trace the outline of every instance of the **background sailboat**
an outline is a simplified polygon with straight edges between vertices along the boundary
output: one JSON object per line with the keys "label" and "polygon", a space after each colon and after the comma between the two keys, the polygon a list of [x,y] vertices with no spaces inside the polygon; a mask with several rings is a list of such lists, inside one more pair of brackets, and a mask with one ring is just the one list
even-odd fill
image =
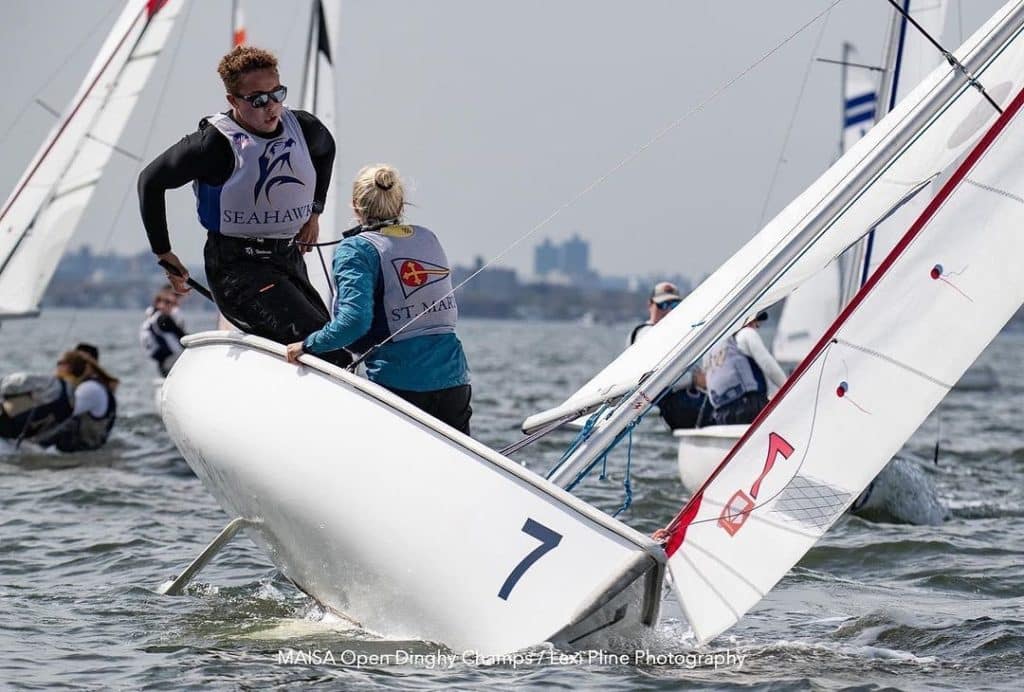
{"label": "background sailboat", "polygon": [[118,138],[126,126],[182,8],[183,0],[130,0],[125,7],[77,91],[0,210],[0,319],[37,315],[40,299],[111,158],[118,152]]}

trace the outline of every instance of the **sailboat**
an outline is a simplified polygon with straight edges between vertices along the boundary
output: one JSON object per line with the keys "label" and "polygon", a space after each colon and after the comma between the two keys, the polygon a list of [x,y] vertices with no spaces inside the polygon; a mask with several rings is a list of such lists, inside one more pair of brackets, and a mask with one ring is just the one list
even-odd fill
{"label": "sailboat", "polygon": [[[861,139],[875,121],[889,111],[942,60],[938,51],[929,44],[922,31],[934,36],[940,35],[946,18],[947,2],[902,1],[902,13],[894,9],[879,83],[868,77],[868,69],[859,64],[852,44],[844,43],[842,58],[842,118],[839,151],[840,155]],[[895,244],[911,220],[919,214],[932,195],[922,192],[786,298],[771,348],[777,360],[790,370],[802,360]],[[928,475],[912,459],[896,457],[853,504],[850,510],[863,516],[916,524],[939,524],[948,516]],[[747,430],[748,425],[727,425],[673,431],[678,441],[677,458],[681,483],[692,492],[698,489]],[[910,26],[908,16],[914,18],[922,30]]]}
{"label": "sailboat", "polygon": [[[1024,279],[1008,262],[1024,241],[1015,231],[1024,188],[1012,177],[1024,127],[1015,117],[1024,99],[1024,0],[1012,0],[955,53],[960,68],[940,67],[879,124],[650,332],[561,405],[531,417],[526,426],[541,433],[593,410],[597,414],[548,479],[419,411],[373,383],[305,354],[298,369],[284,361],[284,347],[256,337],[218,331],[190,336],[163,389],[162,416],[181,453],[232,519],[225,532],[241,526],[288,578],[318,601],[381,634],[422,639],[486,655],[515,651],[547,641],[572,648],[632,643],[657,624],[666,567],[690,625],[704,642],[736,623],[795,564],[876,474],[1024,299]],[[775,302],[825,265],[966,153],[941,192],[908,233],[719,470],[670,525],[667,544],[660,544],[566,492],[628,432],[675,380],[749,311]],[[939,363],[927,345],[937,330],[952,344]],[[956,211],[974,214],[975,238],[958,233]],[[814,515],[793,498],[810,493],[822,498]],[[941,312],[959,319],[922,321],[910,317]],[[901,377],[896,394],[877,385]],[[301,430],[306,435],[263,434],[268,430]],[[832,398],[818,402],[812,395],[820,389]],[[852,432],[870,432],[867,440],[850,439]]]}
{"label": "sailboat", "polygon": [[182,0],[129,0],[122,11],[74,97],[59,118],[0,210],[0,320],[38,316],[40,300],[112,156],[157,60],[165,46],[182,7]]}

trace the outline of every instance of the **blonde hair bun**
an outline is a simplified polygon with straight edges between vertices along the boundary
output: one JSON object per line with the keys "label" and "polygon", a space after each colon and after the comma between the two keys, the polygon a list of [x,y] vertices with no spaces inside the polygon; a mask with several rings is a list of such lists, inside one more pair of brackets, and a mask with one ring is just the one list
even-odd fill
{"label": "blonde hair bun", "polygon": [[366,224],[401,219],[405,204],[403,184],[397,170],[388,164],[365,165],[359,172],[353,184],[352,205],[361,222]]}

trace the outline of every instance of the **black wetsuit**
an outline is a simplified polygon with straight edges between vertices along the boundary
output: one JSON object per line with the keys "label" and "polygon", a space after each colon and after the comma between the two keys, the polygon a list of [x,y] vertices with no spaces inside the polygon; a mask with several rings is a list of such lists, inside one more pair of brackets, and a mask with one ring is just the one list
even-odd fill
{"label": "black wetsuit", "polygon": [[[306,267],[299,249],[288,240],[239,238],[209,231],[204,252],[206,274],[219,309],[226,318],[242,330],[285,344],[300,341],[329,321],[330,313],[308,278]],[[204,119],[196,132],[191,133],[153,160],[140,174],[138,185],[141,213],[152,251],[158,255],[171,250],[166,218],[165,191],[196,181],[215,187],[223,185],[235,171],[234,154],[226,137]],[[307,144],[316,175],[313,203],[313,213],[323,212],[330,181],[335,153],[335,142],[326,127],[311,113],[293,110]],[[334,351],[320,357],[343,366],[352,361],[346,351]]]}

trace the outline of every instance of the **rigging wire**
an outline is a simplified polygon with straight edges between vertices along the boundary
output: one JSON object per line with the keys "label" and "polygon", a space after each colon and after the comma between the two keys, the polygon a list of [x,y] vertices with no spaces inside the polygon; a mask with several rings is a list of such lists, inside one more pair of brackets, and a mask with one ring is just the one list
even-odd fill
{"label": "rigging wire", "polygon": [[977,90],[1000,115],[1004,110],[995,102],[975,76],[971,73],[967,69],[950,51],[945,48],[934,38],[902,7],[894,0],[887,1],[926,39],[937,49],[948,63],[967,80],[968,84]]}
{"label": "rigging wire", "polygon": [[816,40],[811,51],[811,57],[806,66],[800,88],[774,170],[767,189],[758,220],[758,227],[763,227],[768,208],[777,180],[780,171],[785,160],[785,154],[794,130],[795,125],[805,93],[812,67],[816,61],[814,57],[818,52],[827,28],[832,8],[830,7],[823,21]]}
{"label": "rigging wire", "polygon": [[113,3],[110,10],[105,14],[91,27],[85,32],[81,34],[82,38],[67,54],[57,67],[49,74],[43,84],[38,87],[33,95],[21,108],[10,125],[5,128],[5,134],[0,139],[0,145],[4,144],[17,130],[17,126],[31,105],[36,104],[59,119],[60,113],[41,100],[40,95],[54,80],[57,76],[72,60],[78,52],[94,35],[99,28],[104,25],[113,13],[121,6],[117,3]]}
{"label": "rigging wire", "polygon": [[[828,13],[843,0],[833,0],[826,8],[810,19],[769,49],[745,68],[715,89],[712,93],[681,116],[664,127],[645,143],[634,149],[610,169],[587,185],[578,193],[566,202],[558,207],[541,221],[502,250],[490,260],[484,263],[451,290],[432,304],[431,308],[449,297],[488,268],[503,258],[525,241],[546,226],[560,214],[601,185],[620,170],[633,161],[688,119],[704,110],[707,106],[749,73],[775,54]],[[377,349],[389,342],[425,315],[430,313],[429,309],[422,312],[400,328],[356,358],[348,368],[351,372]]]}

